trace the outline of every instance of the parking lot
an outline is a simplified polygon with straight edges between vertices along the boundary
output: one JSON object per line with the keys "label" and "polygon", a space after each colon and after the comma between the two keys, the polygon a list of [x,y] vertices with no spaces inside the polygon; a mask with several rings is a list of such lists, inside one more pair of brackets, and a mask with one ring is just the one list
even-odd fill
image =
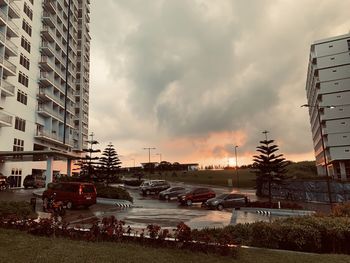
{"label": "parking lot", "polygon": [[[164,228],[174,228],[180,222],[184,222],[192,228],[217,227],[227,226],[231,220],[232,214],[231,210],[218,211],[214,210],[208,210],[202,207],[200,203],[196,203],[189,207],[185,206],[180,206],[177,200],[166,201],[158,199],[157,195],[152,195],[146,196],[142,195],[138,189],[127,189],[134,200],[133,206],[129,208],[121,208],[114,204],[105,204],[101,201],[87,209],[81,209],[67,210],[64,220],[76,225],[89,225],[97,219],[113,215],[118,219],[125,221],[126,225],[130,225],[133,228],[144,228],[149,224],[157,224]],[[29,201],[33,196],[33,191],[40,192],[40,190],[26,189],[19,189],[17,190],[11,190],[4,192],[0,192],[0,200],[23,201]],[[213,189],[217,195],[229,191],[225,188],[215,187]],[[242,192],[250,196],[251,201],[255,199],[254,191],[247,190]],[[42,202],[40,198],[36,198],[37,211],[41,211],[42,207]],[[191,188],[196,187],[192,185]]]}

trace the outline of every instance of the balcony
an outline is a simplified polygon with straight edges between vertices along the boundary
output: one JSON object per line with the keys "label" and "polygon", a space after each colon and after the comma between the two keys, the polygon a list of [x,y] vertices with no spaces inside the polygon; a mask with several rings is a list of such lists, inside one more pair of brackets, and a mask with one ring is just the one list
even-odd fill
{"label": "balcony", "polygon": [[56,23],[55,23],[53,15],[51,13],[47,12],[44,11],[42,15],[42,20],[44,24],[50,27],[55,27],[56,25]]}
{"label": "balcony", "polygon": [[6,81],[7,80],[2,79],[1,82],[0,88],[1,92],[2,95],[6,97],[7,96],[14,96],[15,92],[15,86]]}
{"label": "balcony", "polygon": [[7,29],[8,27],[7,34],[11,37],[19,37],[19,29],[17,25],[10,19],[7,22],[8,25]]}
{"label": "balcony", "polygon": [[52,13],[55,13],[55,1],[53,0],[44,0],[43,2],[43,6],[44,10],[46,10]]}
{"label": "balcony", "polygon": [[7,20],[7,15],[0,7],[0,25],[5,25]]}
{"label": "balcony", "polygon": [[53,57],[55,53],[55,49],[54,45],[49,42],[45,41],[42,41],[40,49],[42,54],[49,57]]}
{"label": "balcony", "polygon": [[0,111],[0,127],[11,127],[13,122],[13,116],[11,116],[6,113],[2,111]]}
{"label": "balcony", "polygon": [[45,87],[50,86],[54,86],[54,81],[55,83],[53,76],[46,72],[40,72],[39,81],[40,84]]}
{"label": "balcony", "polygon": [[[36,131],[35,138],[38,139],[44,140],[50,142],[58,143],[62,145],[64,145],[63,142],[63,136],[58,135],[56,131],[51,131],[43,129],[44,130],[40,130]],[[71,146],[73,145],[73,141],[71,139],[67,139],[66,137],[66,144]]]}
{"label": "balcony", "polygon": [[39,65],[41,69],[46,71],[49,72],[53,71],[55,67],[55,65],[54,61],[47,56],[41,56],[41,61],[39,61]]}
{"label": "balcony", "polygon": [[42,36],[46,39],[44,40],[50,41],[48,42],[53,42],[55,39],[55,33],[54,29],[50,28],[52,27],[47,26],[43,26],[43,27],[41,31]]}
{"label": "balcony", "polygon": [[3,64],[4,75],[9,76],[15,76],[16,74],[16,66],[12,63],[3,57],[0,56],[0,63]]}
{"label": "balcony", "polygon": [[8,12],[10,17],[13,18],[20,18],[20,9],[14,2],[14,0],[10,0],[9,3],[9,8]]}
{"label": "balcony", "polygon": [[56,111],[49,107],[44,105],[39,105],[38,108],[37,112],[41,115],[47,117],[52,117],[62,122],[63,122],[63,120],[64,116],[57,111]]}
{"label": "balcony", "polygon": [[6,41],[6,47],[5,51],[8,56],[17,56],[18,54],[18,47],[9,39],[11,38],[7,38]]}

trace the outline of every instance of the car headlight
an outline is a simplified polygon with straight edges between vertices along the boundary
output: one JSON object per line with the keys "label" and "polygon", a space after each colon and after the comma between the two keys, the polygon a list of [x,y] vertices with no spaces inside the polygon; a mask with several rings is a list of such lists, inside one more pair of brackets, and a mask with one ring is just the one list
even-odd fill
{"label": "car headlight", "polygon": [[216,205],[220,202],[217,200],[213,201],[212,202],[213,205]]}

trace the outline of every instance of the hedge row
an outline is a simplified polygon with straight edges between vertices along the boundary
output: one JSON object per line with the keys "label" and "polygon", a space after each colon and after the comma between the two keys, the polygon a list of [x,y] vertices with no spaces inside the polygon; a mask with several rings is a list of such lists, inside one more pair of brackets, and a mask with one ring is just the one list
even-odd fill
{"label": "hedge row", "polygon": [[133,198],[130,195],[128,191],[122,188],[118,187],[105,186],[102,184],[95,184],[97,193],[97,197],[115,199],[120,199],[127,200],[131,202],[133,202]]}
{"label": "hedge row", "polygon": [[229,242],[233,242],[239,244],[251,246],[278,249],[283,249],[307,252],[326,253],[339,253],[350,254],[350,218],[344,217],[323,217],[312,216],[308,217],[296,217],[278,220],[271,223],[265,222],[259,222],[248,224],[239,224],[219,229],[213,229],[193,230],[193,235],[195,239],[199,239],[203,236],[209,236],[213,241],[218,240],[225,239]]}
{"label": "hedge row", "polygon": [[0,201],[0,217],[16,216],[18,218],[22,218],[20,219],[27,218],[34,218],[37,216],[36,215],[33,211],[32,206],[27,202],[22,201],[20,202],[9,201],[11,202],[4,201]]}

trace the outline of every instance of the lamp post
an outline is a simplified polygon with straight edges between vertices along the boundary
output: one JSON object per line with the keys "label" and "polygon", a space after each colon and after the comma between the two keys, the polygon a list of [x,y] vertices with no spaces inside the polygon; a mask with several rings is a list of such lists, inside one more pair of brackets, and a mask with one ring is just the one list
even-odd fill
{"label": "lamp post", "polygon": [[[322,123],[320,113],[320,107],[318,103],[315,105],[313,105],[305,104],[300,107],[316,108],[317,112],[319,125],[321,138],[322,149],[323,153],[325,170],[326,174],[327,188],[329,199],[330,205],[331,207],[333,206],[332,195],[331,196],[330,180],[328,170],[328,166],[326,154],[325,149],[325,145],[323,135],[322,127]],[[335,108],[335,106],[321,106],[321,108]]]}
{"label": "lamp post", "polygon": [[239,182],[238,169],[237,154],[237,150],[238,146],[236,144],[235,149],[235,155],[236,163],[236,167],[235,171],[236,169],[237,184],[237,188],[239,191]]}

